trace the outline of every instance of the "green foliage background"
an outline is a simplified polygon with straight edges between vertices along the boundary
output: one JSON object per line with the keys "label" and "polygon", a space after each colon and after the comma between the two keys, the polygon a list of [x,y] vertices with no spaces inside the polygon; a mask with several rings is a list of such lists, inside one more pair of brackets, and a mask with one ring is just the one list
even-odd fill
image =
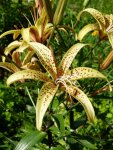
{"label": "green foliage background", "polygon": [[[47,126],[51,126],[53,118],[58,124],[60,128],[51,127],[50,130],[54,136],[53,138],[54,144],[52,150],[56,150],[69,149],[74,150],[76,146],[76,148],[81,150],[96,149],[102,150],[107,149],[113,149],[113,93],[105,92],[107,93],[102,93],[93,97],[91,100],[94,106],[96,112],[97,120],[93,123],[86,122],[84,118],[84,113],[82,108],[77,104],[75,107],[71,106],[67,108],[63,106],[58,107],[63,100],[63,95],[60,96],[59,99],[54,100],[50,108],[45,117],[46,122],[50,118],[51,122],[48,121]],[[27,134],[35,130],[35,111],[32,105],[27,92],[26,91],[26,84],[30,90],[30,93],[34,100],[35,101],[37,93],[38,93],[37,86],[40,87],[42,83],[36,82],[32,82],[31,84],[27,83],[24,85],[18,85],[7,87],[5,82],[9,72],[1,71],[6,73],[4,74],[5,78],[1,77],[0,82],[0,143],[0,149],[6,150],[4,149],[10,150],[14,148],[20,140],[22,138]],[[20,13],[24,13],[26,15],[31,19],[30,10],[33,3],[28,3],[20,1],[18,3],[6,0],[2,1],[0,0],[0,34],[7,30],[14,29],[15,24],[19,29],[22,23],[26,27],[28,23],[23,15],[20,19]],[[87,49],[84,53],[83,51],[78,55],[78,59],[74,61],[72,67],[76,66],[81,66],[81,61],[84,66],[88,66],[98,68],[97,61],[100,54],[103,58],[108,55],[109,49],[108,42],[104,42],[106,43],[101,44],[97,51],[95,47],[95,54],[92,61],[92,57],[88,57],[86,62],[86,52],[88,53]],[[69,0],[68,7],[66,10],[65,15],[66,17],[62,20],[63,24],[68,24],[73,27],[76,20],[76,16],[79,11],[83,9],[83,0],[78,1],[76,0]],[[113,13],[113,10],[111,6],[113,6],[113,1],[109,0],[90,0],[88,7],[92,7],[97,9],[105,13]],[[88,80],[84,82],[82,80],[80,85],[87,88],[84,90],[88,91],[90,90],[94,91],[99,88],[98,81],[93,90],[92,85],[97,81],[91,80],[89,81],[93,84],[88,84],[89,82]],[[33,150],[36,148],[40,149],[49,149],[48,139],[46,137],[42,143],[36,144]],[[0,41],[0,46],[5,46],[12,41],[12,37],[9,36]],[[70,124],[68,119],[71,115],[74,116],[74,123],[73,132],[69,131]],[[79,30],[88,21],[88,17],[84,17],[83,21],[79,23],[76,30]],[[66,40],[63,41],[68,41],[69,46],[73,44],[74,40],[70,38],[71,34],[67,37],[62,37]],[[90,36],[86,41],[94,43],[98,40]],[[113,66],[112,64],[108,70],[103,71],[107,76],[112,70]],[[111,73],[109,77],[111,81],[113,79],[113,74]],[[58,54],[57,51],[60,47],[56,47],[56,55]],[[52,118],[49,117],[52,110]],[[64,140],[65,136],[68,139]],[[102,87],[103,85],[106,83],[102,83]],[[75,130],[76,132],[76,137],[75,134]],[[67,118],[65,117],[67,114]]]}

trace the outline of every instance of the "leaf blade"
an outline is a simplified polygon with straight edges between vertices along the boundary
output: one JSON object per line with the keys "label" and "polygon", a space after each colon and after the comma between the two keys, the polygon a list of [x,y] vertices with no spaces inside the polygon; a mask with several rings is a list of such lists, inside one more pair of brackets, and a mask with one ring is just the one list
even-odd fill
{"label": "leaf blade", "polygon": [[41,142],[46,135],[46,133],[37,131],[33,131],[29,133],[23,138],[22,138],[15,148],[15,150],[30,150],[32,147],[33,146],[38,143]]}

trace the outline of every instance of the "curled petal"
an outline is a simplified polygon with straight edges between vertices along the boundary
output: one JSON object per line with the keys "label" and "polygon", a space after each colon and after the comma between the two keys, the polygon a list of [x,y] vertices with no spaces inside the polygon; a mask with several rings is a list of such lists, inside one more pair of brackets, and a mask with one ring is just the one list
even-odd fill
{"label": "curled petal", "polygon": [[89,121],[94,121],[95,119],[95,113],[92,105],[86,94],[78,88],[74,86],[70,85],[66,87],[68,88],[66,89],[69,94],[70,95],[80,102],[84,108],[87,115]]}

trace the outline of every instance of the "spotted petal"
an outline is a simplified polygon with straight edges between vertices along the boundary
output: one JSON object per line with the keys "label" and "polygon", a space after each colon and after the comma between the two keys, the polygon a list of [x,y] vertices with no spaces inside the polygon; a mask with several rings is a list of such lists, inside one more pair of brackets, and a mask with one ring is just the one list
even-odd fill
{"label": "spotted petal", "polygon": [[78,43],[74,45],[73,45],[66,53],[63,58],[59,66],[59,72],[60,76],[66,73],[70,66],[73,60],[77,54],[81,49],[82,48],[88,44]]}
{"label": "spotted petal", "polygon": [[24,41],[26,42],[30,42],[30,28],[22,28],[21,30],[21,34]]}
{"label": "spotted petal", "polygon": [[9,85],[17,81],[23,80],[26,79],[40,80],[46,82],[46,81],[50,81],[50,79],[46,76],[47,75],[39,71],[33,70],[28,69],[30,70],[25,70],[19,71],[11,75],[7,80],[7,85]]}
{"label": "spotted petal", "polygon": [[7,35],[12,34],[18,34],[22,31],[20,30],[10,30],[8,31],[7,31],[0,35],[0,39]]}
{"label": "spotted petal", "polygon": [[108,35],[108,37],[109,41],[112,47],[113,50],[113,32],[111,33],[106,34]]}
{"label": "spotted petal", "polygon": [[22,66],[30,62],[32,57],[33,56],[35,52],[33,51],[28,51],[26,55],[23,60],[22,65]]}
{"label": "spotted petal", "polygon": [[67,87],[67,92],[73,97],[81,103],[84,108],[87,115],[89,121],[94,121],[95,117],[95,113],[92,105],[86,94],[78,88],[74,86],[70,85],[68,86]]}
{"label": "spotted petal", "polygon": [[18,41],[14,41],[10,43],[5,49],[4,54],[7,55],[13,50],[19,47],[22,43]]}
{"label": "spotted petal", "polygon": [[54,79],[56,79],[57,73],[57,71],[53,55],[50,49],[48,48],[44,45],[40,43],[36,42],[30,42],[29,44],[31,48],[35,51],[40,61],[44,67],[50,74]]}
{"label": "spotted petal", "polygon": [[96,24],[89,24],[85,26],[80,30],[80,32],[78,34],[78,40],[80,40],[81,41],[87,33],[88,33],[94,30],[99,30],[99,26]]}
{"label": "spotted petal", "polygon": [[46,111],[54,96],[58,88],[59,87],[50,82],[46,82],[43,86],[41,90],[40,91],[39,95],[38,96],[36,107],[36,126],[38,130],[41,130],[42,123],[44,115]]}
{"label": "spotted petal", "polygon": [[107,25],[106,24],[104,17],[101,12],[100,12],[97,10],[93,8],[87,8],[83,10],[82,10],[79,15],[78,18],[78,20],[83,12],[87,12],[91,14],[97,21],[101,30],[103,27],[103,26]]}
{"label": "spotted petal", "polygon": [[103,74],[96,70],[91,68],[85,67],[78,67],[74,69],[73,69],[68,72],[69,75],[67,75],[67,78],[72,81],[75,80],[89,78],[99,78],[106,79],[107,81],[107,77],[103,75]]}
{"label": "spotted petal", "polygon": [[0,62],[0,67],[1,67],[11,72],[16,72],[20,70],[20,69],[15,66],[14,64],[6,62]]}

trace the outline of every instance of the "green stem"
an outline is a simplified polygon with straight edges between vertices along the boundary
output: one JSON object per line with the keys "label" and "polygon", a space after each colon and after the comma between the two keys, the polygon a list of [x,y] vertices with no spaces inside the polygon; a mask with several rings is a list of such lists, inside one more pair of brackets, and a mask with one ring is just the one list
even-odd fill
{"label": "green stem", "polygon": [[26,87],[26,90],[29,97],[36,111],[36,108],[33,100],[28,89],[28,87]]}

